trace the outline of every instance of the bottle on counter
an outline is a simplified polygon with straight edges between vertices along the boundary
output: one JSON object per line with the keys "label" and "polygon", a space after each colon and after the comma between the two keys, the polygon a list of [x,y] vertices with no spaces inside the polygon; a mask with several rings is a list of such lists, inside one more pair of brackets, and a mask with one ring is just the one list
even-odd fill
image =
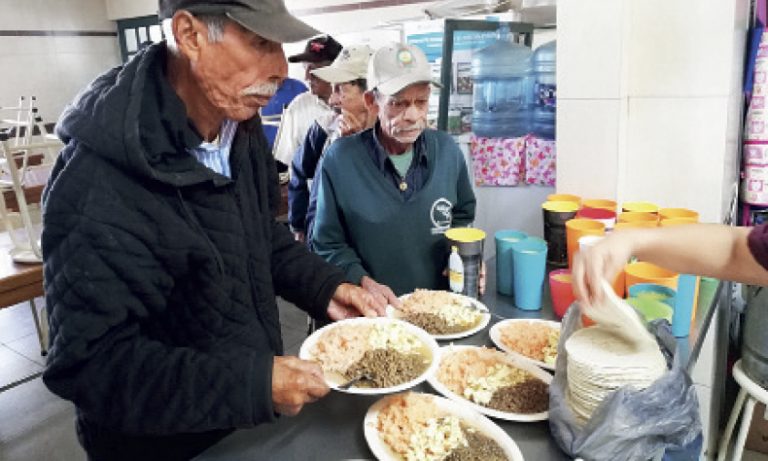
{"label": "bottle on counter", "polygon": [[464,287],[464,271],[463,262],[459,254],[456,246],[451,246],[451,253],[449,259],[449,285],[452,292],[462,294]]}

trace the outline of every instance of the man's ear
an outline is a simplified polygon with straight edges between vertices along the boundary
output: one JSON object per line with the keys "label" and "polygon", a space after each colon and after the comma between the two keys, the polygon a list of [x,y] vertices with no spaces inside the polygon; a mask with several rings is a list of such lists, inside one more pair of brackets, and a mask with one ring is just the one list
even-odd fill
{"label": "man's ear", "polygon": [[363,93],[364,103],[368,111],[378,113],[378,106],[376,103],[376,99],[373,91],[370,90]]}
{"label": "man's ear", "polygon": [[172,29],[179,52],[191,61],[197,60],[202,49],[207,43],[207,30],[205,24],[197,19],[190,13],[184,10],[180,10],[175,13],[172,20]]}

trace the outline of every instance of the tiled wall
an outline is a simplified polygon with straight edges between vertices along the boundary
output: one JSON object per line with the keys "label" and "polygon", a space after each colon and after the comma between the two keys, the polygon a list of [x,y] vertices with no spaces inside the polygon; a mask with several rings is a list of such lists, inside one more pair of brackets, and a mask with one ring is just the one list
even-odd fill
{"label": "tiled wall", "polygon": [[582,0],[578,2],[560,2],[558,14],[558,161],[558,190],[594,197],[611,197],[620,200],[650,200],[665,206],[680,206],[699,210],[705,221],[721,221],[737,178],[741,96],[740,89],[748,16],[748,0],[728,2],[670,2],[666,0]]}
{"label": "tiled wall", "polygon": [[[20,95],[36,95],[45,121],[55,121],[66,104],[89,82],[97,75],[120,62],[118,45],[116,36],[82,36],[76,34],[83,31],[106,33],[115,32],[115,23],[107,19],[104,0],[2,0],[0,19],[0,106],[14,106]],[[39,34],[44,31],[61,35],[28,36],[29,32]],[[6,114],[0,111],[0,117],[6,118]]]}

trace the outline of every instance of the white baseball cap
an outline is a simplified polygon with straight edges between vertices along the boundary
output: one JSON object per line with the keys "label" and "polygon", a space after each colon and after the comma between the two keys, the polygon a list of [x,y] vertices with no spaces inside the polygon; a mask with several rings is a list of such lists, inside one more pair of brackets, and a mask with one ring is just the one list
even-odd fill
{"label": "white baseball cap", "polygon": [[365,79],[367,75],[368,64],[373,51],[368,45],[357,45],[343,48],[339,55],[330,65],[312,70],[311,73],[317,77],[329,83],[345,83],[360,79]]}
{"label": "white baseball cap", "polygon": [[382,94],[393,95],[410,85],[416,83],[430,83],[438,87],[442,86],[432,79],[431,67],[424,53],[416,46],[401,43],[397,45],[393,43],[378,49],[371,58],[368,67],[367,84],[370,89],[377,88]]}

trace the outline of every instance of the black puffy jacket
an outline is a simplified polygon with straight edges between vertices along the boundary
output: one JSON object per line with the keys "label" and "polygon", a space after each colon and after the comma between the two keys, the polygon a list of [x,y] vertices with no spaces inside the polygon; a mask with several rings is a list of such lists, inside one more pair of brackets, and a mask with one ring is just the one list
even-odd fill
{"label": "black puffy jacket", "polygon": [[166,46],[154,45],[125,65],[96,78],[66,110],[56,129],[66,146],[55,166],[44,197],[43,238],[46,302],[51,326],[51,345],[43,381],[53,392],[75,403],[80,418],[107,430],[130,435],[162,435],[251,426],[274,419],[271,394],[272,357],[282,353],[276,294],[322,318],[331,296],[344,277],[339,271],[294,242],[290,233],[271,216],[270,197],[276,197],[276,173],[258,118],[240,123],[231,149],[231,179],[216,173],[196,161],[185,149],[203,141],[188,121],[184,106],[164,77]]}

